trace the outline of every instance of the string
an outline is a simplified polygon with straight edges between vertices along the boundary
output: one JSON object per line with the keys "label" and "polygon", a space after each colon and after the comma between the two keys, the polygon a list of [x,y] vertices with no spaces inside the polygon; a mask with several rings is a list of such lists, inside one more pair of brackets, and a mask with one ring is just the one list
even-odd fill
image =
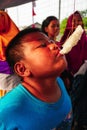
{"label": "string", "polygon": [[32,25],[33,29],[35,26],[34,21],[34,17],[36,14],[34,10],[34,8],[36,5],[34,4],[36,4],[34,0],[32,0]]}

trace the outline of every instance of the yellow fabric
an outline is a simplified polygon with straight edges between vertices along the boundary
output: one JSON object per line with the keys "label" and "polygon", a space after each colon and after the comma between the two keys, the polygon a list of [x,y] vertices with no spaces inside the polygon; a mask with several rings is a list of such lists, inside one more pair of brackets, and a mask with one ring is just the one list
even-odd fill
{"label": "yellow fabric", "polygon": [[8,91],[4,90],[0,90],[0,97],[4,96]]}
{"label": "yellow fabric", "polygon": [[[8,12],[2,11],[0,11],[0,59],[1,61],[5,61],[6,57],[5,59],[5,50],[9,42],[19,31],[19,29],[18,28],[12,20],[7,13]],[[6,90],[0,90],[0,97],[6,95],[4,94],[8,91]]]}
{"label": "yellow fabric", "polygon": [[6,12],[2,11],[0,11],[0,60],[5,60],[5,51],[6,47],[11,39],[19,32],[19,29],[18,28],[9,16]]}

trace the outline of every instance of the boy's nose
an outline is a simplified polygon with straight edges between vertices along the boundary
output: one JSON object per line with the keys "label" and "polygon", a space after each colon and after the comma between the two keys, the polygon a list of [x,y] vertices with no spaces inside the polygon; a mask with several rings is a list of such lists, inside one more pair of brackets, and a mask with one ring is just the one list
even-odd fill
{"label": "boy's nose", "polygon": [[57,44],[53,43],[51,44],[49,44],[49,46],[50,50],[54,50],[59,48]]}

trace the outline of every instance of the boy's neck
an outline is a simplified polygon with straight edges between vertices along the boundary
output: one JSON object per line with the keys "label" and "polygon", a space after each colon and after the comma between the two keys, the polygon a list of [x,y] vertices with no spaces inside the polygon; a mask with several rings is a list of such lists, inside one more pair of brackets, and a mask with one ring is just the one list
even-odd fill
{"label": "boy's neck", "polygon": [[40,82],[42,81],[38,82],[35,82],[37,81],[33,82],[26,80],[25,79],[22,83],[23,86],[33,95],[37,98],[43,101],[51,103],[54,102],[58,101],[59,97],[60,99],[61,93],[60,89],[56,81],[55,79],[55,82],[49,81],[44,82],[46,81],[42,82],[44,81]]}

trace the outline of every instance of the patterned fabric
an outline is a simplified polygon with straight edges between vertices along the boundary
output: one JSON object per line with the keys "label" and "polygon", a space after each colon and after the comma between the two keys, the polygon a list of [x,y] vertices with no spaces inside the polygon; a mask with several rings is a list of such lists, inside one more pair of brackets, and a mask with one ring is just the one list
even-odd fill
{"label": "patterned fabric", "polygon": [[[9,42],[19,31],[19,30],[18,28],[9,16],[5,11],[0,11],[0,76],[1,76],[0,79],[0,96],[2,96],[8,91],[8,87],[10,91],[10,86],[8,86],[8,84],[6,82],[5,75],[2,80],[2,78],[1,78],[4,74],[7,74],[8,77],[8,74],[13,74],[13,73],[10,68],[7,62],[6,63],[5,52],[6,48]],[[5,90],[3,90],[3,87],[7,89]],[[12,85],[12,84],[10,81],[11,85]],[[4,84],[5,86],[2,85]],[[12,86],[11,87],[12,89]],[[2,74],[2,76],[1,75]]]}
{"label": "patterned fabric", "polygon": [[19,30],[15,24],[9,16],[5,11],[0,11],[0,60],[5,60],[5,51],[6,47],[11,39],[19,32]]}
{"label": "patterned fabric", "polygon": [[73,129],[78,130],[87,130],[87,70],[86,73],[83,75],[77,75],[74,79],[74,81],[72,87],[72,91],[70,93],[71,98],[73,106],[74,121],[73,123],[75,128]]}

